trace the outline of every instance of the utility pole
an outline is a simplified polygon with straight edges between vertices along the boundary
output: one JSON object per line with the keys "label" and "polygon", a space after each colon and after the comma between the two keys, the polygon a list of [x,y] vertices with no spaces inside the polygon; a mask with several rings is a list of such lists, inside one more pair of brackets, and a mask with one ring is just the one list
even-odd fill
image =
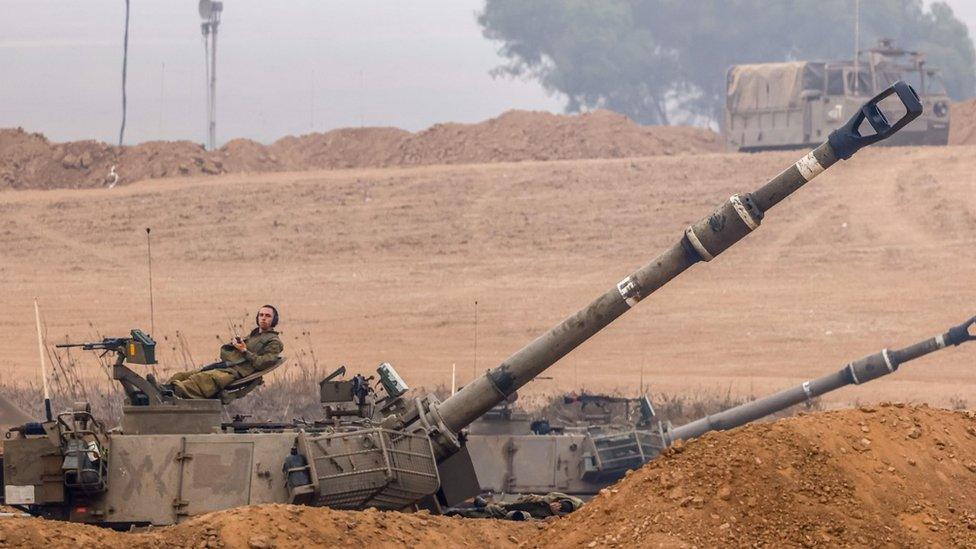
{"label": "utility pole", "polygon": [[201,30],[204,39],[205,53],[210,53],[207,62],[207,77],[208,145],[208,149],[213,151],[216,147],[216,56],[218,28],[222,11],[222,2],[209,0],[200,0],[198,6],[199,15],[204,21],[201,25]]}
{"label": "utility pole", "polygon": [[158,123],[157,138],[162,140],[163,136],[163,132],[165,112],[165,62],[162,62],[161,66],[160,87],[159,119]]}

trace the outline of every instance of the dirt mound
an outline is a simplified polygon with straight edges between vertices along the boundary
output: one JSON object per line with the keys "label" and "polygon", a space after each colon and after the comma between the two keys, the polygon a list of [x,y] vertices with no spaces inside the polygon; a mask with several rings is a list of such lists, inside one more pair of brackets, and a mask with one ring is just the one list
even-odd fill
{"label": "dirt mound", "polygon": [[709,152],[722,150],[719,135],[708,130],[690,127],[645,127],[637,124],[620,114],[602,110],[576,116],[565,116],[542,112],[509,111],[497,118],[478,124],[438,124],[407,139],[391,160],[393,165],[476,163],[507,161],[630,157]]}
{"label": "dirt mound", "polygon": [[468,520],[427,515],[377,511],[351,512],[275,504],[269,504],[225,511],[197,517],[177,526],[158,529],[143,533],[121,533],[97,527],[31,518],[0,518],[0,545],[7,547],[72,547],[87,546],[125,549],[147,547],[218,547],[264,549],[275,547],[410,547],[429,546],[452,547],[514,547],[538,531],[538,525],[490,520]]}
{"label": "dirt mound", "polygon": [[727,546],[920,546],[932,544],[976,547],[976,413],[894,405],[821,413],[709,435],[672,450],[604,492],[571,517],[549,527],[530,542],[534,546]]}
{"label": "dirt mound", "polygon": [[291,170],[348,168],[385,166],[391,164],[391,155],[411,134],[406,131],[394,128],[346,128],[323,133],[309,134],[299,137],[288,137],[280,139],[271,146],[270,150],[284,161],[282,165]]}
{"label": "dirt mound", "polygon": [[20,128],[12,129],[0,129],[0,189],[57,188],[80,188],[106,186],[117,179],[111,175],[114,166],[118,183],[170,176],[222,173],[219,158],[207,153],[202,146],[187,141],[167,142],[149,142],[131,147],[118,147],[91,140],[63,143],[51,143],[41,134],[27,132]]}
{"label": "dirt mound", "polygon": [[42,135],[18,129],[0,129],[0,189],[100,187],[114,182],[113,165],[120,184],[146,179],[228,173],[285,171],[434,164],[476,163],[666,155],[718,151],[722,146],[719,136],[709,130],[687,127],[643,127],[621,115],[604,110],[572,117],[541,112],[510,111],[495,119],[476,124],[439,124],[416,134],[394,128],[349,128],[280,139],[269,147],[247,139],[234,139],[217,151],[207,152],[202,146],[187,141],[149,142],[130,147],[117,147],[94,141],[51,143]]}
{"label": "dirt mound", "polygon": [[125,534],[90,526],[30,518],[0,517],[0,546],[94,546],[115,548],[172,546],[212,547],[407,546],[547,547],[648,546],[689,547],[743,546],[768,547],[803,546],[976,546],[976,413],[894,405],[881,406],[808,415],[711,435],[675,448],[605,491],[570,517],[548,523],[520,523],[374,511],[350,512],[276,504],[240,508],[196,517],[182,524],[138,534]]}
{"label": "dirt mound", "polygon": [[976,144],[976,99],[969,99],[971,100],[953,103],[951,107],[950,130],[948,141],[948,145],[972,145]]}

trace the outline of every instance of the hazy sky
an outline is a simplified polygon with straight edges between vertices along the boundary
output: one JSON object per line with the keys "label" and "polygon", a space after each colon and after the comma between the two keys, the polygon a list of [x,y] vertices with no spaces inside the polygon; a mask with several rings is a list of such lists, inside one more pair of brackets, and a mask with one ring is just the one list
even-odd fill
{"label": "hazy sky", "polygon": [[[390,125],[417,131],[439,121],[478,121],[512,108],[560,110],[563,102],[547,96],[537,84],[490,77],[487,72],[501,61],[493,44],[482,38],[474,15],[483,3],[477,0],[408,1],[358,0],[353,2],[313,1],[225,0],[218,40],[218,141],[243,136],[268,142],[284,135],[361,125]],[[21,126],[59,140],[89,138],[117,141],[121,107],[121,61],[124,9],[122,0],[1,0],[0,5],[0,74],[6,75],[0,89],[0,127]],[[204,142],[206,124],[204,51],[196,0],[132,0],[129,47],[127,142],[184,138]]]}
{"label": "hazy sky", "polygon": [[[416,131],[444,121],[475,122],[513,108],[561,111],[563,99],[547,95],[537,83],[491,77],[488,72],[503,61],[496,53],[498,45],[484,39],[474,17],[484,0],[274,0],[226,0],[218,40],[218,142],[241,136],[269,142],[282,136],[352,126],[389,125]],[[0,123],[0,127],[20,126],[44,133],[56,141],[92,138],[112,142],[117,140],[121,108],[121,62],[124,4],[122,0],[0,0]],[[153,139],[187,139],[204,142],[206,130],[204,52],[196,0],[132,0],[129,47],[127,144]],[[976,0],[949,0],[959,16],[976,32]]]}

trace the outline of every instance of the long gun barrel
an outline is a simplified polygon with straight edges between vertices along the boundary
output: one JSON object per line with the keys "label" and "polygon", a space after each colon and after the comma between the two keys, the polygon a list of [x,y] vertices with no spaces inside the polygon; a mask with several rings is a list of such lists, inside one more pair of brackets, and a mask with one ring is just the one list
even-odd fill
{"label": "long gun barrel", "polygon": [[[734,195],[711,214],[687,228],[679,241],[648,264],[627,277],[594,301],[536,339],[441,404],[438,412],[446,425],[455,434],[616,319],[637,303],[699,261],[710,261],[758,227],[765,212],[840,159],[848,159],[860,148],[887,138],[921,114],[922,106],[915,91],[907,84],[900,81],[869,101],[842,127],[831,133],[826,141],[753,193]],[[895,124],[890,124],[878,105],[880,101],[895,93],[907,111]],[[862,136],[859,129],[866,120],[873,129],[875,134]]]}
{"label": "long gun barrel", "polygon": [[957,346],[964,342],[976,340],[976,316],[950,329],[944,333],[898,350],[886,349],[852,362],[837,372],[803,383],[798,386],[700,419],[690,423],[664,432],[665,445],[670,446],[674,441],[696,438],[707,432],[715,430],[725,430],[737,427],[851,384],[862,384],[894,372],[902,364],[951,345]]}

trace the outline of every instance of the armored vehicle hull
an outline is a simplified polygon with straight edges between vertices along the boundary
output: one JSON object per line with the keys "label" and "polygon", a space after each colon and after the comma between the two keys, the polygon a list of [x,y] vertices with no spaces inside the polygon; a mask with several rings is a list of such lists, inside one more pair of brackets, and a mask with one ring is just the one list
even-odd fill
{"label": "armored vehicle hull", "polygon": [[[896,135],[882,143],[888,146],[917,145],[946,145],[948,141],[951,101],[942,85],[938,70],[925,65],[924,55],[895,48],[890,41],[883,40],[878,47],[860,53],[863,60],[856,64],[852,61],[821,62],[809,61],[739,65],[730,68],[727,75],[727,94],[723,127],[728,150],[748,152],[802,148],[814,145],[845,122],[860,106],[866,97],[874,95],[894,81],[903,78],[913,82],[925,111]],[[888,107],[899,107],[893,102]]]}

